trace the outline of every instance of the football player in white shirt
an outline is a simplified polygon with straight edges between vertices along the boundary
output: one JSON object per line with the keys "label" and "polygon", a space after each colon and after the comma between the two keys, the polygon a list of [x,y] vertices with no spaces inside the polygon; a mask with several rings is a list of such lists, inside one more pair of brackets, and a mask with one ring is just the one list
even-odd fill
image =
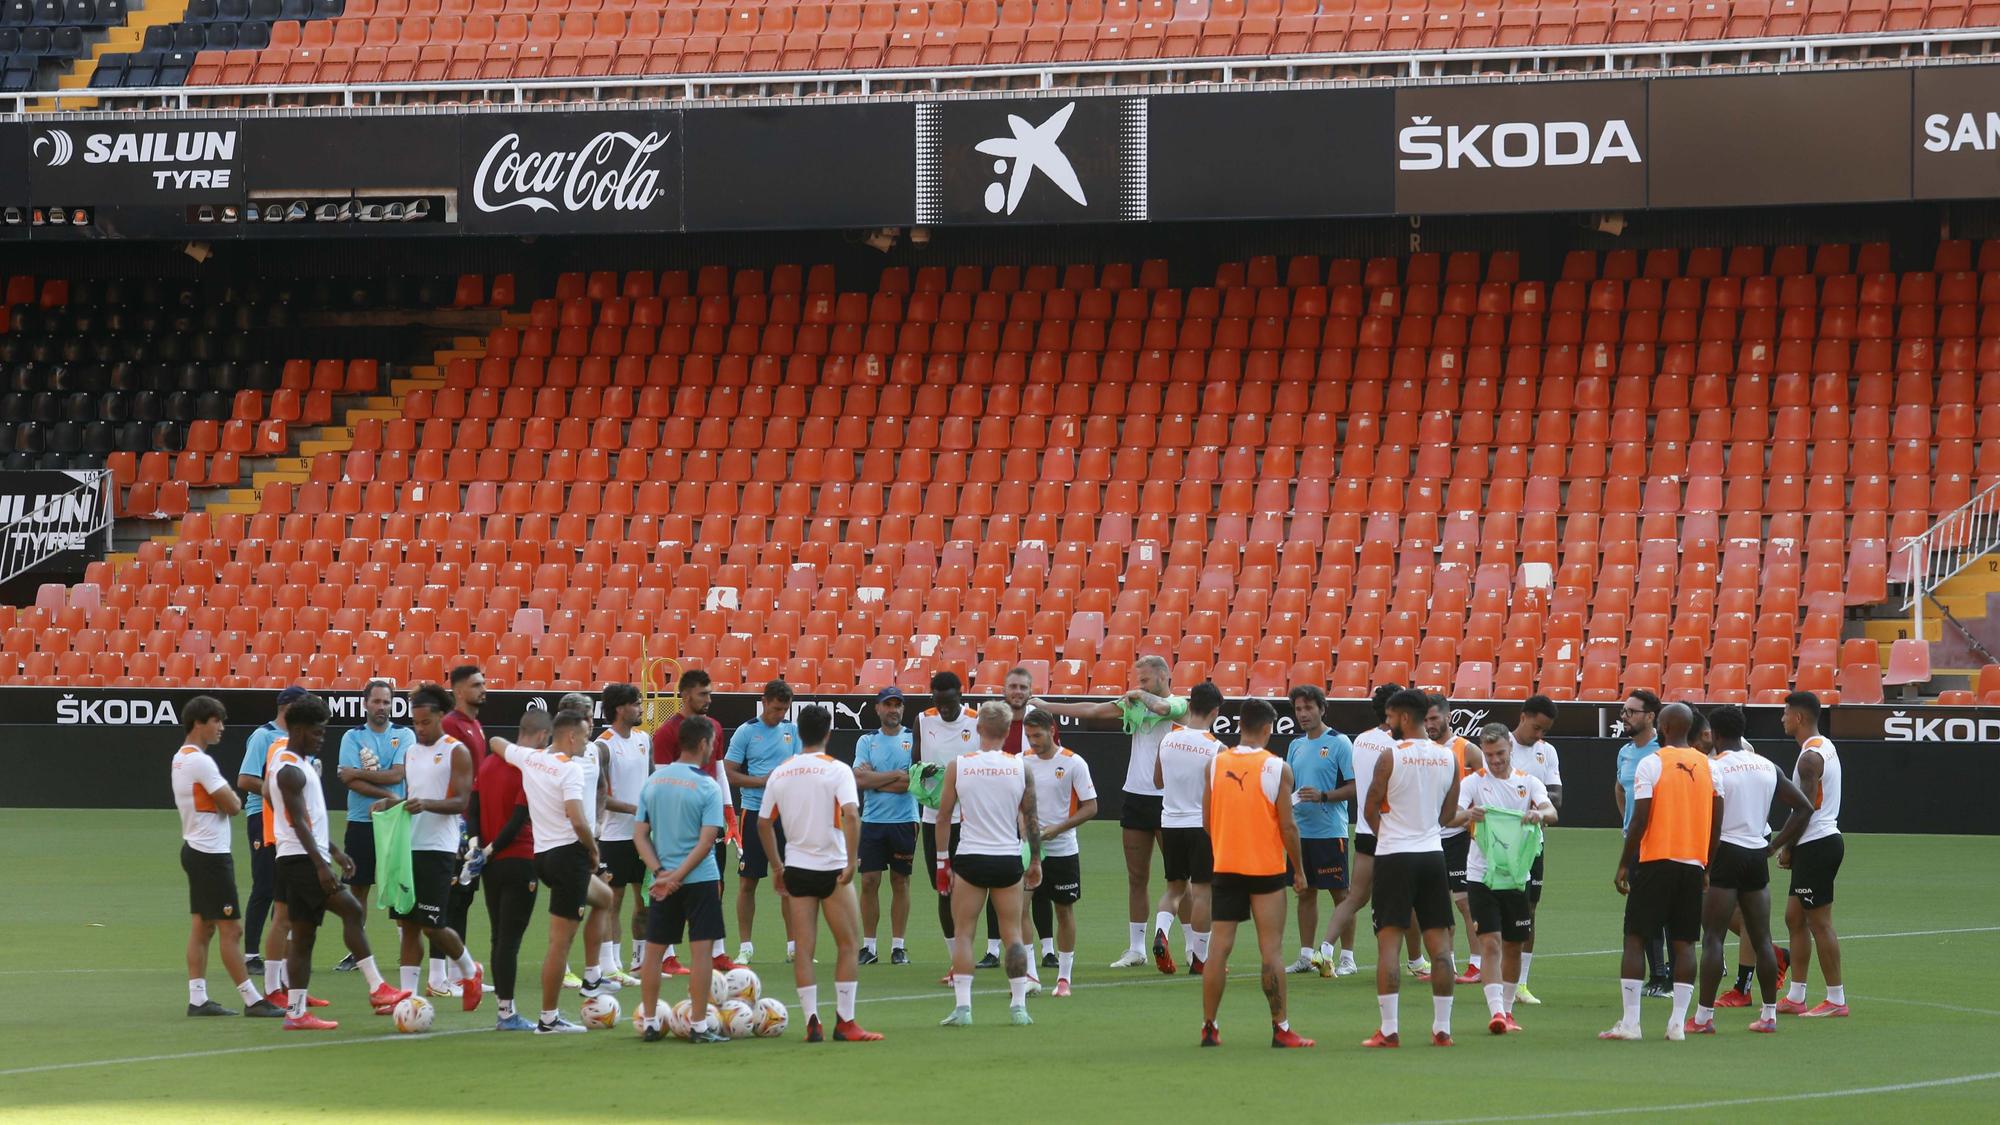
{"label": "football player in white shirt", "polygon": [[[591,740],[574,759],[582,774],[586,795],[594,794],[594,810],[589,813],[593,836],[598,842],[598,859],[589,881],[589,912],[583,924],[585,969],[579,978],[565,967],[564,988],[577,988],[585,999],[620,991],[624,983],[601,971],[598,955],[604,942],[616,940],[617,921],[606,858],[602,848],[602,836],[608,813],[610,773],[609,750],[603,740]],[[571,712],[584,717],[587,730],[593,716],[594,704],[586,692],[566,692],[559,701],[558,712]]]}
{"label": "football player in white shirt", "polygon": [[[1559,755],[1545,737],[1554,724],[1557,714],[1554,702],[1547,695],[1535,694],[1524,701],[1512,738],[1512,769],[1536,777],[1542,782],[1552,805],[1559,811],[1563,800]],[[1534,1005],[1542,1003],[1528,988],[1537,929],[1531,925],[1523,949],[1517,994],[1519,1002]],[[1530,914],[1538,912],[1545,876],[1546,840],[1544,836],[1544,851],[1534,859],[1528,891]]]}
{"label": "football player in white shirt", "polygon": [[[795,942],[794,973],[801,1010],[807,1015],[805,1041],[824,1041],[817,1006],[816,970],[813,956],[822,912],[836,943],[836,1041],[879,1041],[883,1035],[863,1029],[856,1020],[860,934],[859,901],[852,884],[859,861],[860,812],[858,792],[851,767],[825,752],[833,716],[825,707],[804,707],[796,721],[801,750],[767,775],[758,830],[782,895],[788,930]],[[781,848],[775,831],[781,823],[786,838]]]}
{"label": "football player in white shirt", "polygon": [[[1477,943],[1473,943],[1473,928],[1469,905],[1469,892],[1465,874],[1471,845],[1470,832],[1454,825],[1445,827],[1441,833],[1453,903],[1466,929],[1470,952],[1466,969],[1458,976],[1456,984],[1476,983],[1480,978],[1481,957]],[[1425,716],[1425,735],[1454,754],[1458,763],[1461,782],[1483,764],[1478,747],[1469,740],[1455,734],[1450,727],[1451,706],[1446,696],[1434,693],[1430,695],[1431,709]]]}
{"label": "football player in white shirt", "polygon": [[[1814,811],[1798,843],[1777,853],[1779,866],[1792,872],[1785,914],[1791,953],[1791,985],[1778,1012],[1816,1018],[1848,1016],[1839,943],[1832,915],[1835,881],[1844,857],[1844,840],[1838,824],[1842,800],[1842,765],[1834,745],[1819,733],[1821,703],[1812,692],[1796,691],[1787,696],[1783,716],[1784,730],[1801,745],[1792,781],[1811,800]],[[1826,1000],[1806,1010],[1807,978],[1816,953],[1827,989]]]}
{"label": "football player in white shirt", "polygon": [[1032,707],[1048,710],[1060,717],[1086,721],[1119,721],[1132,742],[1119,813],[1128,889],[1128,949],[1109,967],[1126,968],[1144,964],[1148,911],[1152,903],[1149,884],[1153,850],[1159,834],[1163,798],[1153,776],[1158,749],[1173,722],[1187,715],[1188,700],[1171,695],[1172,671],[1164,656],[1150,654],[1140,657],[1131,668],[1135,687],[1119,699],[1085,703],[1052,703],[1038,698],[1030,701]]}
{"label": "football player in white shirt", "polygon": [[[1467,878],[1473,948],[1483,954],[1481,981],[1489,1009],[1489,1030],[1496,1035],[1521,1029],[1512,1016],[1512,1006],[1518,994],[1522,948],[1533,922],[1526,888],[1496,889],[1489,885],[1487,858],[1475,838],[1468,849]],[[1492,722],[1480,730],[1483,767],[1461,781],[1459,825],[1471,833],[1485,820],[1488,809],[1519,813],[1526,824],[1553,824],[1557,814],[1539,778],[1511,768],[1513,739],[1502,725]]]}
{"label": "football player in white shirt", "polygon": [[379,973],[364,929],[365,911],[341,880],[354,869],[351,859],[330,842],[324,787],[316,764],[330,714],[324,702],[310,694],[292,703],[286,714],[287,737],[272,743],[267,760],[265,794],[278,797],[278,810],[270,825],[276,852],[276,887],[287,903],[289,923],[286,1030],[332,1030],[339,1024],[310,1014],[308,990],[317,931],[328,909],[340,917],[346,946],[370,989],[369,1001],[377,1014],[386,1014],[412,993],[388,985]]}
{"label": "football player in white shirt", "polygon": [[1205,780],[1217,754],[1227,747],[1211,732],[1224,700],[1220,689],[1210,680],[1190,690],[1185,724],[1175,724],[1162,740],[1155,760],[1153,781],[1162,791],[1160,841],[1167,887],[1157,906],[1152,943],[1153,958],[1161,972],[1171,975],[1176,971],[1168,946],[1168,930],[1178,916],[1191,975],[1200,975],[1208,951],[1212,911],[1213,849],[1207,830],[1203,826],[1203,797]]}
{"label": "football player in white shirt", "polygon": [[[976,714],[962,704],[962,684],[956,673],[943,669],[931,676],[930,689],[933,705],[918,715],[916,723],[918,759],[927,764],[945,768],[960,755],[977,750]],[[947,872],[949,856],[955,848],[957,826],[948,822],[942,844],[939,839],[937,811],[920,805],[920,837],[937,902],[941,932],[947,944],[947,961],[951,957],[955,932]],[[987,917],[988,950],[977,967],[990,968],[999,966],[999,930],[997,916],[989,910]],[[949,984],[949,972],[939,983]]]}
{"label": "football player in white shirt", "polygon": [[[483,970],[473,961],[460,935],[447,925],[446,912],[457,861],[460,821],[469,804],[474,772],[469,749],[444,731],[442,719],[454,706],[449,692],[437,684],[422,684],[411,692],[409,703],[411,729],[415,739],[403,758],[405,797],[385,797],[373,803],[370,814],[382,814],[401,804],[410,815],[410,870],[416,899],[407,911],[389,911],[401,931],[401,986],[415,993],[422,981],[424,940],[428,940],[434,955],[456,963],[462,978],[461,1000],[464,1011],[476,1011],[483,993]],[[450,995],[448,990],[440,990],[434,973],[432,996]]]}
{"label": "football player in white shirt", "polygon": [[1397,744],[1377,757],[1363,812],[1375,836],[1374,918],[1378,945],[1377,982],[1381,1026],[1363,1045],[1378,1048],[1399,1046],[1398,993],[1401,979],[1394,958],[1414,920],[1431,956],[1434,1009],[1431,1041],[1434,1046],[1451,1046],[1450,1024],[1454,975],[1452,964],[1452,907],[1440,831],[1457,816],[1459,763],[1453,753],[1425,737],[1424,720],[1432,704],[1422,690],[1403,689],[1388,701],[1387,714]]}
{"label": "football player in white shirt", "polygon": [[[1341,957],[1334,975],[1353,975],[1358,970],[1351,951],[1355,939],[1355,919],[1372,898],[1375,845],[1375,834],[1365,815],[1375,764],[1381,754],[1395,746],[1386,713],[1388,701],[1403,689],[1401,685],[1390,683],[1377,686],[1371,694],[1371,702],[1378,724],[1359,733],[1351,740],[1355,782],[1354,851],[1349,889],[1345,898],[1335,905],[1322,944],[1340,943]],[[1423,957],[1419,929],[1410,926],[1405,936],[1410,973],[1426,980],[1431,967]]]}
{"label": "football player in white shirt", "polygon": [[647,907],[644,889],[646,872],[634,843],[637,802],[652,770],[650,737],[637,729],[644,708],[638,688],[630,683],[609,683],[601,692],[601,702],[610,725],[598,736],[599,757],[605,766],[605,813],[601,823],[600,846],[614,900],[598,949],[600,974],[625,987],[639,987],[640,981],[621,967],[616,920],[622,912],[628,888],[632,902],[631,934],[634,945],[633,966],[642,964]]}
{"label": "football player in white shirt", "polygon": [[520,770],[530,815],[537,879],[548,892],[549,940],[541,971],[542,1010],[535,1034],[583,1033],[584,1028],[563,1018],[559,1007],[565,969],[586,904],[599,910],[610,907],[609,889],[592,877],[599,860],[590,811],[593,802],[583,771],[576,759],[585,752],[589,720],[584,714],[560,709],[552,720],[553,742],[549,749],[536,749],[489,736],[489,748]]}
{"label": "football player in white shirt", "polygon": [[222,962],[246,1006],[246,1016],[281,1017],[285,1012],[263,997],[248,974],[241,945],[241,915],[234,876],[229,819],[241,811],[242,803],[207,751],[219,741],[226,721],[225,709],[212,696],[196,696],[183,707],[184,743],[171,762],[172,788],[182,827],[181,863],[188,880],[191,930],[186,952],[189,994],[188,1015],[192,1017],[232,1016],[238,1014],[209,998],[206,975],[209,943],[220,933]]}
{"label": "football player in white shirt", "polygon": [[1029,784],[1026,763],[1002,749],[1013,719],[1007,704],[996,700],[982,704],[977,714],[979,751],[956,758],[945,776],[938,809],[940,823],[959,815],[959,836],[951,858],[954,921],[959,937],[954,941],[952,971],[955,1006],[941,1026],[971,1026],[972,943],[968,928],[989,901],[997,911],[1005,947],[1004,963],[1010,990],[1010,1021],[1015,1025],[1033,1024],[1025,1006],[1030,978],[1029,952],[1022,940],[1022,891],[1038,887],[1041,877],[1041,823],[1037,809],[1035,786]]}
{"label": "football player in white shirt", "polygon": [[1054,933],[1057,979],[1052,996],[1070,997],[1076,935],[1074,905],[1080,898],[1080,850],[1074,829],[1095,817],[1099,805],[1087,761],[1056,743],[1054,715],[1037,709],[1023,719],[1024,739],[1029,750],[1024,759],[1036,792],[1036,806],[1041,819],[1044,848],[1043,877],[1029,898],[1036,929]]}
{"label": "football player in white shirt", "polygon": [[[1708,746],[1695,745],[1710,755],[1712,780],[1722,796],[1722,817],[1715,854],[1711,857],[1703,906],[1703,949],[1699,973],[1699,1004],[1684,1028],[1689,1034],[1715,1034],[1713,1019],[1724,956],[1724,939],[1730,928],[1740,928],[1739,950],[1753,958],[1763,1000],[1763,1012],[1749,1027],[1754,1032],[1775,1033],[1779,964],[1770,936],[1768,853],[1791,845],[1804,830],[1812,812],[1811,801],[1768,760],[1756,754],[1744,740],[1746,721],[1742,708],[1727,704],[1709,712]],[[1769,838],[1769,815],[1776,797],[1794,811],[1775,840]]]}

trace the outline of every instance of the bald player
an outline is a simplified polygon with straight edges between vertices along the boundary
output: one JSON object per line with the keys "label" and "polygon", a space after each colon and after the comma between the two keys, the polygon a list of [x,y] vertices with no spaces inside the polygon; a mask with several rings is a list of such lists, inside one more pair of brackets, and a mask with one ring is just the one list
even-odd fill
{"label": "bald player", "polygon": [[1022,939],[1023,892],[1033,890],[1041,881],[1042,837],[1036,795],[1023,760],[1002,750],[1013,717],[1004,702],[990,701],[980,706],[975,719],[980,749],[954,759],[946,772],[938,809],[939,823],[950,824],[954,813],[960,813],[959,833],[950,858],[954,928],[952,972],[955,1005],[940,1026],[971,1026],[972,944],[971,925],[990,900],[997,913],[1004,943],[1004,963],[1010,991],[1010,1022],[1020,1027],[1034,1023],[1025,1006],[1030,979],[1029,952]]}
{"label": "bald player", "polygon": [[1688,954],[1699,936],[1707,865],[1719,839],[1723,800],[1705,755],[1689,746],[1695,715],[1685,704],[1673,703],[1661,709],[1657,723],[1661,749],[1637,762],[1630,820],[1613,885],[1626,899],[1620,985],[1623,1014],[1617,1023],[1598,1037],[1607,1040],[1640,1040],[1640,1021],[1646,941],[1664,927],[1670,952],[1673,1005],[1665,1036],[1670,1041],[1683,1040],[1696,967]]}

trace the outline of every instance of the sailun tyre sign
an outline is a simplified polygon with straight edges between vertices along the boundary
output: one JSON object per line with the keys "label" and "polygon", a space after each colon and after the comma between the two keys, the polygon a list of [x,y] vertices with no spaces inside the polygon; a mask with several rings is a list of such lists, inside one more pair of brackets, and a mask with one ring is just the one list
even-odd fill
{"label": "sailun tyre sign", "polygon": [[120,203],[133,199],[172,203],[218,200],[241,194],[241,149],[238,123],[226,120],[213,122],[165,122],[155,125],[74,124],[35,130],[29,146],[29,164],[39,198],[64,204]]}
{"label": "sailun tyre sign", "polygon": [[103,558],[109,519],[107,488],[111,487],[109,474],[101,471],[0,471],[0,581],[29,572],[51,582],[66,576],[81,576],[87,563]]}
{"label": "sailun tyre sign", "polygon": [[677,229],[680,221],[680,113],[609,113],[520,114],[494,120],[468,119],[464,150],[468,166],[462,198],[466,228],[482,232],[640,231]]}

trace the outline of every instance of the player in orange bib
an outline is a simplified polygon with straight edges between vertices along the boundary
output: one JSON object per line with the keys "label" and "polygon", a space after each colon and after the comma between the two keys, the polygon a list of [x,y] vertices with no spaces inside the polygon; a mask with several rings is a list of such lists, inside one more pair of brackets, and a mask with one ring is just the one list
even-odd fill
{"label": "player in orange bib", "polygon": [[1685,704],[1666,705],[1656,721],[1663,748],[1640,762],[1635,773],[1634,806],[1613,885],[1627,898],[1624,917],[1625,938],[1621,968],[1622,1015],[1618,1023],[1598,1036],[1604,1040],[1635,1040],[1643,1037],[1639,1025],[1647,937],[1665,928],[1670,948],[1673,1006],[1665,1038],[1682,1041],[1694,987],[1693,943],[1700,937],[1701,911],[1707,865],[1718,844],[1723,802],[1706,755],[1690,746],[1696,716]]}
{"label": "player in orange bib", "polygon": [[1272,1021],[1272,1047],[1286,1048],[1312,1047],[1315,1042],[1293,1032],[1288,1019],[1283,954],[1287,888],[1296,894],[1306,891],[1305,867],[1292,807],[1293,776],[1284,759],[1265,750],[1276,719],[1275,709],[1264,700],[1248,700],[1240,710],[1240,745],[1217,752],[1203,779],[1204,823],[1213,851],[1212,930],[1202,975],[1204,1020],[1200,1045],[1210,1047],[1221,1045],[1217,1019],[1238,924],[1255,917],[1263,986]]}

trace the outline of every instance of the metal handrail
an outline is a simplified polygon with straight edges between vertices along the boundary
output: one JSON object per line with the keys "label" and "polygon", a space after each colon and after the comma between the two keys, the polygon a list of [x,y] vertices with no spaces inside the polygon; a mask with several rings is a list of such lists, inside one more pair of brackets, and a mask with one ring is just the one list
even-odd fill
{"label": "metal handrail", "polygon": [[[187,110],[194,99],[233,99],[336,95],[343,107],[380,104],[385,96],[475,93],[500,104],[519,104],[535,93],[587,92],[593,100],[604,100],[605,91],[657,91],[657,100],[695,100],[745,88],[857,86],[863,96],[884,84],[929,83],[933,93],[952,81],[1034,78],[1036,89],[1056,89],[1060,79],[1179,73],[1182,81],[1168,85],[1196,85],[1207,74],[1224,83],[1238,82],[1237,72],[1334,67],[1397,66],[1406,72],[1397,78],[1335,80],[1345,85],[1371,81],[1396,83],[1442,77],[1441,67],[1466,63],[1595,60],[1614,72],[1620,59],[1659,59],[1661,64],[1683,56],[1757,52],[1786,52],[1798,56],[1792,68],[1827,65],[1832,51],[1909,45],[1923,48],[1927,59],[1931,47],[2000,39],[2000,26],[1980,29],[1920,30],[1866,34],[1467,50],[1170,58],[1148,60],[833,71],[776,71],[677,76],[603,76],[394,83],[244,85],[27,91],[0,95],[0,105],[16,115],[62,111],[66,103],[162,102],[163,108]],[[1908,59],[1884,59],[1884,65],[1906,64]],[[1153,85],[1152,80],[1123,85]],[[1531,74],[1509,78],[1551,77]]]}
{"label": "metal handrail", "polygon": [[1903,608],[1912,612],[1912,634],[1922,639],[1923,601],[1948,580],[1968,567],[1974,560],[2000,548],[2000,481],[1995,482],[1960,506],[1937,519],[1927,530],[1896,548],[1910,556],[1906,574]]}

